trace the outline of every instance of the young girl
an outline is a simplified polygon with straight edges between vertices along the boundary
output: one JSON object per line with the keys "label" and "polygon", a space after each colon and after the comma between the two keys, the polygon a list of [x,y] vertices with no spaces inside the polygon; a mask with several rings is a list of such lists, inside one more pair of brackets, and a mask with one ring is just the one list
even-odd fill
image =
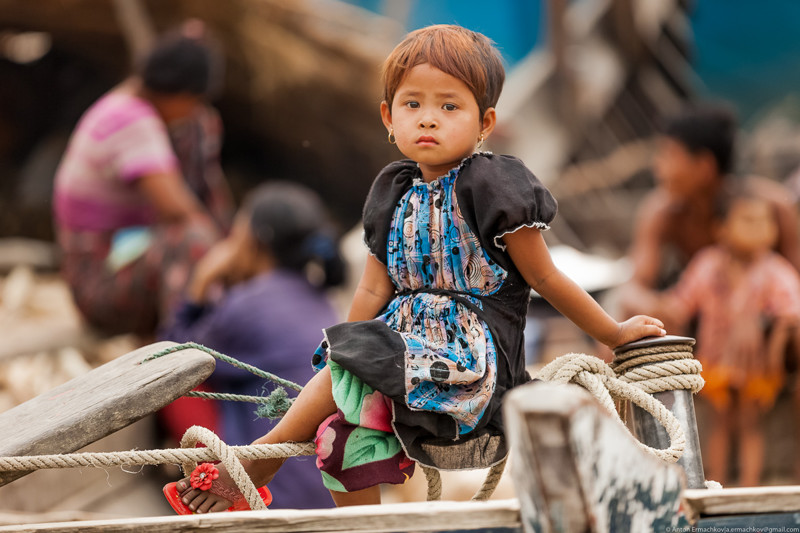
{"label": "young girl", "polygon": [[778,225],[774,206],[745,187],[735,187],[721,196],[717,206],[716,223],[717,244],[704,249],[691,261],[674,289],[662,296],[659,305],[666,320],[683,326],[696,315],[698,330],[697,359],[702,362],[705,385],[699,396],[708,400],[713,410],[705,457],[706,472],[709,478],[724,483],[727,479],[732,436],[739,439],[739,483],[748,487],[759,485],[764,459],[764,439],[763,414],[772,407],[783,383],[784,356],[789,338],[800,317],[800,277],[789,261],[772,250],[778,239]]}
{"label": "young girl", "polygon": [[[517,158],[475,152],[495,128],[495,108],[505,76],[498,52],[486,37],[457,26],[438,25],[411,32],[383,64],[384,96],[380,111],[390,139],[408,159],[390,164],[376,178],[364,207],[365,240],[370,253],[346,323],[328,328],[312,363],[321,371],[308,383],[280,424],[256,443],[309,440],[316,434],[318,465],[337,505],[380,503],[380,483],[403,483],[413,472],[415,461],[440,468],[485,467],[497,462],[507,453],[494,437],[502,433],[501,399],[507,390],[530,380],[524,366],[522,333],[531,287],[593,337],[612,347],[643,337],[664,334],[662,322],[641,315],[619,324],[608,316],[593,299],[553,266],[541,233],[556,215],[556,200]],[[186,478],[177,484],[184,502],[195,512],[223,511],[231,503],[210,491],[193,490]],[[283,461],[270,459],[244,463],[256,485],[268,483]],[[215,483],[230,486],[229,477],[223,472]]]}

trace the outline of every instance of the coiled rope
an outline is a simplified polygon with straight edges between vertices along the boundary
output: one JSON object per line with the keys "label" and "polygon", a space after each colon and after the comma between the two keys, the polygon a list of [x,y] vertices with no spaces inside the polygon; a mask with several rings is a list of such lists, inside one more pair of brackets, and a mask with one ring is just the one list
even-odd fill
{"label": "coiled rope", "polygon": [[616,407],[614,400],[632,402],[651,414],[666,430],[670,439],[670,447],[665,449],[652,448],[637,440],[638,447],[667,462],[677,462],[686,448],[686,436],[676,416],[651,394],[664,391],[687,390],[696,393],[703,387],[704,381],[700,374],[703,366],[693,358],[691,344],[679,344],[666,344],[633,349],[618,353],[611,365],[594,356],[572,353],[559,357],[541,369],[535,377],[542,380],[558,383],[575,383],[585,388],[613,415],[622,422]]}

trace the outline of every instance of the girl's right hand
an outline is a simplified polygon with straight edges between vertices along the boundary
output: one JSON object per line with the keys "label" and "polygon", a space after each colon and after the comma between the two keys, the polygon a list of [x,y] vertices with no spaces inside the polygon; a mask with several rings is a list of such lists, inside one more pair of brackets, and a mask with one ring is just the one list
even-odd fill
{"label": "girl's right hand", "polygon": [[615,339],[613,339],[606,343],[609,347],[613,349],[619,346],[647,337],[655,337],[667,335],[661,320],[645,315],[638,315],[619,323],[619,328]]}

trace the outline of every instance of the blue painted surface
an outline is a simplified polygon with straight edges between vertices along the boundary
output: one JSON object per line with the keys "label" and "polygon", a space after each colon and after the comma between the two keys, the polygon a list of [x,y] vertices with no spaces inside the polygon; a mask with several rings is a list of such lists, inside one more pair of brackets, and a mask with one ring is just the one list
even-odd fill
{"label": "blue painted surface", "polygon": [[800,512],[787,512],[783,513],[748,514],[705,517],[700,518],[692,530],[687,529],[686,531],[720,531],[765,532],[769,531],[782,532],[800,531]]}
{"label": "blue painted surface", "polygon": [[[496,42],[508,65],[512,65],[521,59],[541,41],[544,31],[542,17],[541,0],[462,0],[407,0],[411,4],[406,26],[409,31],[433,24],[457,24],[482,33]],[[393,0],[348,0],[349,2],[377,13],[383,13],[385,3]]]}
{"label": "blue painted surface", "polygon": [[794,93],[800,93],[800,3],[796,0],[763,0],[756,2],[749,0],[695,0],[690,22],[694,33],[694,67],[702,83],[697,87],[704,96],[725,98],[736,104],[745,119],[753,117],[760,110]]}
{"label": "blue painted surface", "polygon": [[[745,122],[755,117],[762,111],[793,94],[800,96],[800,0],[693,0],[691,4],[690,19],[694,42],[692,60],[697,76],[696,90],[699,96],[711,99],[724,99],[734,104]],[[485,34],[497,43],[509,68],[544,41],[546,31],[542,0],[407,0],[411,5],[406,29],[413,30],[433,23],[456,23]],[[378,13],[383,13],[387,0],[347,0],[352,3]]]}

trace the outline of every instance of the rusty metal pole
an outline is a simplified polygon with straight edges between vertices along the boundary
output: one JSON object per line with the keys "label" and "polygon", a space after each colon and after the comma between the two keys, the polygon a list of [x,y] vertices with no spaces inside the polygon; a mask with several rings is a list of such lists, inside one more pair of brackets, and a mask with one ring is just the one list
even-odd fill
{"label": "rusty metal pole", "polygon": [[[686,436],[686,449],[677,464],[683,468],[687,477],[688,488],[706,488],[692,390],[674,390],[654,393],[653,397],[665,405],[678,420]],[[662,449],[668,448],[671,442],[665,428],[649,413],[636,405],[632,405],[633,434],[643,443],[651,447]],[[664,337],[647,338],[620,346],[614,350],[615,356],[623,357],[626,352],[654,347],[667,347],[671,345],[693,346],[695,342],[693,338],[668,335]],[[651,363],[644,362],[639,365],[635,365],[635,359],[645,357],[639,356],[629,360],[633,361],[633,368],[644,366]]]}

